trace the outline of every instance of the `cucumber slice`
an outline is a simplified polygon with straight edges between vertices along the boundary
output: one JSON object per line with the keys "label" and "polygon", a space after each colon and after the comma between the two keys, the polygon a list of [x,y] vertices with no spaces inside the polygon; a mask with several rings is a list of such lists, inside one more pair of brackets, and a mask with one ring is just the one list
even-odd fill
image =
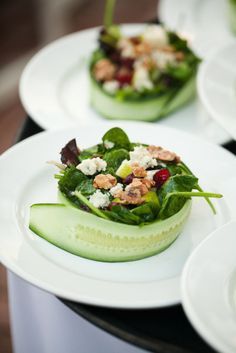
{"label": "cucumber slice", "polygon": [[185,204],[181,210],[173,216],[168,219],[162,221],[158,221],[141,227],[137,226],[123,224],[100,218],[94,215],[80,210],[74,207],[69,207],[62,204],[35,204],[31,206],[30,213],[30,229],[36,234],[53,244],[73,254],[94,260],[110,262],[117,262],[137,260],[156,254],[164,250],[173,243],[181,231],[188,217],[191,207],[191,200],[187,200]]}
{"label": "cucumber slice", "polygon": [[109,119],[151,121],[157,120],[173,112],[185,104],[195,96],[195,76],[188,81],[186,83],[176,94],[166,94],[156,98],[144,99],[138,101],[125,100],[121,101],[110,95],[102,89],[100,85],[90,76],[90,98],[91,104],[100,114]]}

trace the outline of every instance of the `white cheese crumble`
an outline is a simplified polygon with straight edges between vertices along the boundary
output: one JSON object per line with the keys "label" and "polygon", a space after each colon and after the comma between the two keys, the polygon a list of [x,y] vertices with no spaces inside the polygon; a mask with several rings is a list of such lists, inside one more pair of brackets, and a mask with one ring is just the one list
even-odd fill
{"label": "white cheese crumble", "polygon": [[174,54],[170,52],[166,52],[159,50],[155,50],[157,51],[153,51],[152,56],[152,57],[156,64],[159,69],[161,70],[165,69],[168,65],[175,65],[177,62]]}
{"label": "white cheese crumble", "polygon": [[134,58],[135,56],[135,51],[133,43],[131,42],[129,38],[121,38],[118,42],[117,44],[118,50],[119,48],[121,52],[121,56],[124,57]]}
{"label": "white cheese crumble", "polygon": [[115,143],[107,140],[105,140],[104,143],[104,145],[106,149],[110,149],[114,147],[115,145]]}
{"label": "white cheese crumble", "polygon": [[103,85],[104,90],[109,93],[112,94],[116,93],[116,92],[119,88],[119,82],[115,80],[110,80],[112,81],[106,81]]}
{"label": "white cheese crumble", "polygon": [[89,201],[93,204],[94,207],[99,208],[104,208],[108,206],[110,202],[108,194],[103,194],[100,190],[96,190],[96,192],[89,197]]}
{"label": "white cheese crumble", "polygon": [[110,189],[110,194],[113,196],[115,196],[118,192],[123,191],[123,185],[121,183],[117,183],[115,186]]}
{"label": "white cheese crumble", "polygon": [[153,88],[153,84],[151,80],[150,79],[148,70],[144,67],[140,66],[138,66],[135,70],[133,78],[133,85],[136,90],[141,91],[144,89],[151,89]]}
{"label": "white cheese crumble", "polygon": [[107,162],[102,159],[98,157],[95,158],[83,160],[76,168],[86,175],[93,175],[97,172],[104,171],[106,170]]}
{"label": "white cheese crumble", "polygon": [[151,156],[150,152],[145,147],[141,146],[136,146],[133,151],[130,152],[130,164],[137,163],[141,166],[145,168],[145,169],[150,168],[157,166],[157,160]]}
{"label": "white cheese crumble", "polygon": [[142,36],[143,41],[150,45],[151,48],[160,48],[165,46],[169,44],[169,42],[168,35],[166,31],[162,26],[158,25],[152,25],[148,26]]}

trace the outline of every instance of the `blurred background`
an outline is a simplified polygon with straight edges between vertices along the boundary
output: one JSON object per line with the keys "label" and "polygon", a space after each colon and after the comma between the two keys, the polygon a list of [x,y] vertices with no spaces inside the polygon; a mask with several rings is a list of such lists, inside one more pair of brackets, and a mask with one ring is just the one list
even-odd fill
{"label": "blurred background", "polygon": [[[0,153],[10,147],[17,139],[21,126],[26,118],[26,114],[19,100],[18,93],[18,84],[21,73],[24,67],[28,61],[37,51],[48,43],[66,34],[83,29],[100,25],[102,23],[105,0],[0,0],[0,100]],[[115,21],[120,23],[152,21],[156,19],[158,0],[118,0],[116,6]],[[10,335],[9,318],[7,296],[6,273],[4,268],[0,264],[0,352],[5,353],[12,353]]]}

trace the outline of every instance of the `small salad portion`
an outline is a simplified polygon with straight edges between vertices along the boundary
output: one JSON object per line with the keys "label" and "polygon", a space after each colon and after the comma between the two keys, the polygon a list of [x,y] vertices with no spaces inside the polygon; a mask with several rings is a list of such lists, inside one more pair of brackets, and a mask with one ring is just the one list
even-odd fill
{"label": "small salad portion", "polygon": [[149,121],[156,120],[170,113],[187,102],[194,96],[195,88],[195,77],[200,60],[192,51],[188,46],[187,42],[174,32],[169,31],[161,25],[147,25],[143,32],[135,36],[126,36],[121,33],[120,27],[112,24],[111,21],[106,21],[105,26],[101,29],[98,40],[99,45],[92,55],[90,65],[91,89],[91,102],[95,109],[105,116],[112,119],[120,119],[143,120]]}
{"label": "small salad portion", "polygon": [[61,204],[36,204],[31,207],[30,227],[34,232],[58,246],[75,254],[94,259],[108,261],[122,261],[138,259],[154,254],[163,250],[175,240],[187,219],[191,204],[191,197],[204,197],[215,214],[215,209],[209,198],[222,196],[219,194],[203,192],[199,185],[198,180],[177,154],[160,146],[131,142],[126,134],[122,129],[115,127],[106,132],[100,143],[84,150],[79,149],[75,139],[69,141],[61,151],[61,164],[53,162],[61,170],[54,176],[58,179],[59,197]]}

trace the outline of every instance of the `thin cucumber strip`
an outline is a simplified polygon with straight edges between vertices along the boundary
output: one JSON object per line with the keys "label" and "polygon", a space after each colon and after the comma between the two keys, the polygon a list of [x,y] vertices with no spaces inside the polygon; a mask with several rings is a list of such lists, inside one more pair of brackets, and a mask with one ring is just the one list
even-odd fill
{"label": "thin cucumber strip", "polygon": [[182,230],[188,218],[191,208],[191,199],[187,201],[180,211],[168,219],[156,221],[148,225],[141,226],[123,224],[104,219],[95,215],[73,207],[68,207],[61,204],[35,204],[30,207],[30,229],[37,235],[60,248],[73,254],[94,260],[112,262],[131,261],[140,259],[154,255],[164,250],[173,243]]}
{"label": "thin cucumber strip", "polygon": [[223,196],[222,194],[207,192],[172,192],[167,195],[167,197],[176,196],[182,196],[187,198],[192,197],[199,197],[210,198],[208,197],[215,198],[222,198]]}

